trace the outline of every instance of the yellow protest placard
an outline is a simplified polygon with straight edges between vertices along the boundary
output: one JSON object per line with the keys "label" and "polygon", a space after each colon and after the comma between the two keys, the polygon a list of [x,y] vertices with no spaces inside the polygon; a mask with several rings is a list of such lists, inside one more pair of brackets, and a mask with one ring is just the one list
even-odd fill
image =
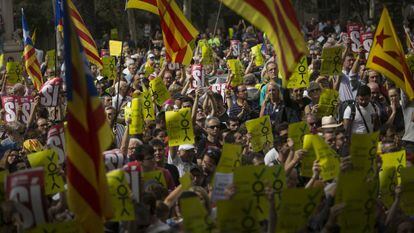
{"label": "yellow protest placard", "polygon": [[23,69],[20,63],[18,62],[7,62],[6,67],[6,72],[8,76],[7,82],[11,84],[15,84],[21,81]]}
{"label": "yellow protest placard", "polygon": [[378,186],[378,183],[373,181],[369,182],[365,179],[364,174],[359,171],[352,170],[340,174],[337,187],[335,199],[336,204],[345,203],[344,209],[338,217],[338,223],[341,229],[341,232],[374,232],[374,227],[376,215],[376,202]]}
{"label": "yellow protest placard", "polygon": [[404,167],[406,167],[406,154],[405,150],[401,150],[403,151],[389,153],[383,154],[381,155],[382,163],[382,168],[389,167],[395,167],[397,171],[397,176],[398,184],[402,183],[401,182],[401,177],[400,170]]}
{"label": "yellow protest placard", "polygon": [[150,87],[152,94],[153,97],[158,106],[161,106],[167,100],[171,98],[170,95],[170,94],[167,88],[160,77],[156,77],[156,78],[150,81]]}
{"label": "yellow protest placard", "polygon": [[122,48],[122,41],[110,40],[109,43],[110,56],[121,56]]}
{"label": "yellow protest placard", "polygon": [[219,163],[216,169],[216,172],[227,173],[232,173],[235,167],[239,167],[241,164],[241,159],[242,149],[241,145],[237,144],[227,144],[227,143],[223,145],[222,152]]}
{"label": "yellow protest placard", "polygon": [[375,132],[368,134],[353,134],[351,137],[351,145],[350,150],[351,160],[353,165],[353,169],[358,170],[366,174],[366,177],[372,177],[376,176],[377,172],[376,170],[377,166],[377,148],[379,136],[379,132]]}
{"label": "yellow protest placard", "polygon": [[199,40],[198,45],[199,49],[200,47],[202,60],[201,63],[204,65],[209,65],[213,63],[213,51],[210,45],[205,39],[201,39],[203,40]]}
{"label": "yellow protest placard", "polygon": [[64,181],[61,175],[61,168],[59,164],[59,156],[56,151],[52,149],[47,149],[49,150],[45,150],[27,155],[28,160],[32,168],[33,167],[44,167],[45,189],[45,194],[49,195],[64,191]]}
{"label": "yellow protest placard", "polygon": [[401,202],[400,206],[404,212],[406,214],[409,216],[413,216],[414,214],[414,198],[413,200],[414,194],[414,167],[410,167],[408,168],[401,168],[400,172],[401,174],[401,185],[402,187]]}
{"label": "yellow protest placard", "polygon": [[228,30],[229,34],[229,38],[232,39],[234,34],[234,29],[233,28],[229,28]]}
{"label": "yellow protest placard", "polygon": [[104,77],[108,77],[108,79],[115,80],[117,76],[117,72],[116,65],[115,57],[111,57],[113,56],[109,57],[102,57],[103,67],[102,74]]}
{"label": "yellow protest placard", "polygon": [[316,159],[319,160],[319,164],[321,167],[321,175],[320,173],[321,178],[325,181],[333,179],[337,177],[339,173],[339,167],[340,165],[339,158],[335,151],[326,143],[322,137],[318,136],[312,139],[312,142],[314,150],[316,154]]}
{"label": "yellow protest placard", "polygon": [[125,105],[124,108],[124,116],[125,120],[131,118],[131,106]]}
{"label": "yellow protest placard", "polygon": [[0,69],[3,68],[4,64],[4,54],[0,54]]}
{"label": "yellow protest placard", "polygon": [[115,221],[131,221],[135,219],[135,212],[131,197],[131,191],[128,184],[125,174],[126,173],[122,170],[119,169],[111,171],[106,174],[108,182],[109,190],[111,198],[111,202],[114,209],[114,217],[110,220]]}
{"label": "yellow protest placard", "polygon": [[261,232],[261,230],[258,210],[255,206],[255,202],[254,197],[250,197],[242,201],[235,199],[220,201],[217,202],[217,221],[219,232],[242,232],[257,233]]}
{"label": "yellow protest placard", "polygon": [[188,190],[192,185],[191,175],[190,172],[185,173],[181,178],[180,176],[179,180],[181,185],[182,190]]}
{"label": "yellow protest placard", "polygon": [[[299,60],[299,62],[290,78],[287,81],[287,83],[285,86],[287,85],[287,88],[291,89],[298,88],[305,88],[309,87],[310,84],[309,79],[310,75],[308,71],[308,66],[307,59],[306,55]],[[283,81],[286,82],[285,78]]]}
{"label": "yellow protest placard", "polygon": [[262,44],[257,44],[251,48],[251,53],[252,53],[254,58],[255,64],[257,67],[265,65],[264,64],[264,60],[263,56],[261,52],[262,46]]}
{"label": "yellow protest placard", "polygon": [[118,29],[116,28],[112,28],[110,31],[110,38],[113,40],[117,40],[118,38]]}
{"label": "yellow protest placard", "polygon": [[342,65],[343,67],[342,60],[342,54],[344,47],[342,46],[335,46],[333,47],[329,47],[323,48],[322,52],[322,56],[321,58],[322,60],[320,72],[321,75],[338,75],[342,74]]}
{"label": "yellow protest placard", "polygon": [[313,164],[316,159],[316,154],[314,150],[313,145],[312,143],[314,139],[313,138],[319,137],[318,135],[308,134],[307,133],[304,137],[303,142],[303,149],[306,150],[306,156],[303,157],[301,162],[300,169],[300,175],[306,177],[312,177],[313,175],[313,169],[312,171]]}
{"label": "yellow protest placard", "polygon": [[269,148],[273,146],[273,136],[271,124],[269,115],[267,115],[262,117],[250,120],[245,123],[248,133],[251,134],[251,142],[253,149],[254,152],[258,152],[264,149]]}
{"label": "yellow protest placard", "polygon": [[396,168],[394,167],[385,167],[379,172],[380,188],[380,195],[382,203],[389,209],[394,201],[395,188],[397,185],[397,179]]}
{"label": "yellow protest placard", "polygon": [[50,69],[54,69],[55,67],[56,54],[54,49],[52,50],[47,51],[46,56],[47,54],[48,59],[47,68]]}
{"label": "yellow protest placard", "polygon": [[149,89],[145,89],[144,91],[143,89],[142,95],[141,93],[143,103],[142,108],[141,107],[142,111],[143,119],[146,120],[155,120],[155,113],[154,104],[152,100],[152,95],[150,90]]}
{"label": "yellow protest placard", "polygon": [[182,215],[183,219],[184,231],[194,233],[202,233],[211,232],[215,228],[214,224],[212,220],[208,215],[207,211],[203,205],[198,197],[190,197],[188,198],[184,198],[180,200],[180,211]]}
{"label": "yellow protest placard", "polygon": [[294,188],[290,189],[287,189],[283,192],[282,197],[282,201],[280,209],[277,212],[278,219],[276,228],[276,232],[290,233],[291,232],[301,232],[301,230],[306,228],[309,218],[314,212],[318,206],[320,202],[323,192],[322,188],[310,188],[306,189],[300,188]]}
{"label": "yellow protest placard", "polygon": [[25,231],[27,233],[46,233],[50,232],[52,233],[56,232],[61,233],[82,233],[85,231],[80,227],[79,223],[74,220],[70,220],[70,221],[59,222],[53,223],[42,224],[35,227],[35,228]]}
{"label": "yellow protest placard", "polygon": [[142,134],[144,127],[144,122],[141,109],[142,109],[142,99],[138,97],[139,98],[133,98],[131,102],[131,123],[129,126],[129,134],[131,135]]}
{"label": "yellow protest placard", "polygon": [[166,120],[166,124],[168,135],[169,146],[176,146],[184,144],[194,144],[195,141],[194,136],[193,125],[191,117],[191,108],[183,108],[178,111],[167,111],[165,115]]}
{"label": "yellow protest placard", "polygon": [[239,59],[229,59],[228,61],[227,59],[227,64],[230,70],[233,75],[233,77],[231,82],[231,86],[235,87],[243,83],[244,70],[244,66],[243,65]]}
{"label": "yellow protest placard", "polygon": [[234,170],[234,174],[233,183],[237,188],[237,194],[232,198],[240,200],[248,199],[250,197],[255,197],[255,206],[258,210],[258,213],[261,219],[267,218],[269,211],[269,207],[266,199],[265,188],[268,187],[272,188],[275,192],[276,197],[275,199],[276,209],[278,209],[280,205],[283,191],[286,189],[286,179],[285,175],[284,168],[280,165],[269,167],[263,165],[261,166],[245,166],[239,167]]}
{"label": "yellow protest placard", "polygon": [[163,172],[160,170],[152,170],[154,171],[147,172],[143,172],[143,178],[144,184],[148,183],[149,182],[154,182],[154,181],[160,184],[164,187],[168,189],[168,188]]}
{"label": "yellow protest placard", "polygon": [[339,95],[338,91],[331,89],[323,89],[320,96],[318,105],[317,116],[320,118],[331,115],[335,116],[338,103],[339,99]]}
{"label": "yellow protest placard", "polygon": [[292,139],[294,143],[294,150],[298,150],[303,148],[303,144],[304,136],[310,132],[309,128],[307,123],[303,121],[299,122],[297,122],[295,123],[289,124],[288,129],[288,137]]}

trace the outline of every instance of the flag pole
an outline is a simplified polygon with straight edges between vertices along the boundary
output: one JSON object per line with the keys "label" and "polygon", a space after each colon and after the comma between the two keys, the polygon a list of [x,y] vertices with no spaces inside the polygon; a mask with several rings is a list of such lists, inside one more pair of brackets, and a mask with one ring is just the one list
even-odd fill
{"label": "flag pole", "polygon": [[55,55],[55,68],[54,66],[55,72],[55,77],[57,76],[58,68],[57,70],[58,62],[58,53],[59,55],[58,48],[58,31],[56,25],[56,17],[57,13],[56,4],[57,6],[56,1],[58,0],[52,0],[52,7],[54,11],[55,20],[54,21],[54,25],[55,37],[54,41]]}
{"label": "flag pole", "polygon": [[[125,32],[125,26],[124,28],[126,13],[127,9],[125,8],[123,13],[122,16],[122,26],[120,35],[121,43],[121,52],[119,60],[119,66],[117,78],[115,83],[119,83],[118,84],[116,92],[116,100],[115,117],[113,121],[111,123],[111,129],[112,129],[116,126],[115,124],[117,120],[119,114],[120,108],[119,98],[120,82],[123,68],[122,70],[122,67],[124,58],[123,53],[124,47],[123,42],[123,38],[125,38],[124,34]],[[125,98],[125,96],[123,96],[121,101],[121,105],[124,100]],[[130,87],[130,85],[129,85],[127,90],[129,91]]]}

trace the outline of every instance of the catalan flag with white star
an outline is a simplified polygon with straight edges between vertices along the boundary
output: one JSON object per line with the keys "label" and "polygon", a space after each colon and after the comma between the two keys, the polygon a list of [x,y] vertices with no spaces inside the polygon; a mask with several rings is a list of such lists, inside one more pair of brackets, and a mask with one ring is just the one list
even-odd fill
{"label": "catalan flag with white star", "polygon": [[40,65],[37,59],[35,49],[33,46],[33,44],[25,17],[23,8],[22,10],[21,8],[22,16],[22,26],[23,32],[24,50],[23,55],[25,62],[25,67],[28,74],[32,81],[35,88],[35,89],[39,91],[43,83],[41,70],[40,69]]}
{"label": "catalan flag with white star", "polygon": [[73,18],[69,16],[67,0],[62,0],[64,7],[63,15],[64,21],[63,27],[64,31],[64,60],[66,69],[65,75],[67,90],[67,125],[65,134],[67,149],[67,157],[66,161],[68,190],[67,195],[68,205],[85,232],[92,233],[104,231],[104,219],[111,217],[112,212],[104,165],[104,159],[102,153],[110,146],[112,139],[112,133],[106,120],[105,113],[93,82],[93,78],[91,72],[88,67],[86,58],[83,52],[83,48],[80,44],[80,36]]}
{"label": "catalan flag with white star", "polygon": [[367,68],[375,70],[381,73],[395,83],[398,87],[402,89],[411,100],[414,99],[414,81],[411,73],[406,61],[402,45],[397,35],[388,12],[387,8],[384,8],[379,22],[376,31],[373,42],[367,62]]}

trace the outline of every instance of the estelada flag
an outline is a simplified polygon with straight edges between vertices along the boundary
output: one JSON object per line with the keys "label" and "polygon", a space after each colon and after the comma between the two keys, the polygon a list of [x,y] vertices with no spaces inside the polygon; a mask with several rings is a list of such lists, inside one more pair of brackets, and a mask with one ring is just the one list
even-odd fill
{"label": "estelada flag", "polygon": [[135,8],[145,10],[151,12],[160,16],[160,19],[164,42],[166,49],[167,60],[171,62],[178,63],[186,65],[190,64],[193,56],[194,42],[199,33],[184,15],[175,0],[129,0],[126,4],[126,8]]}
{"label": "estelada flag", "polygon": [[307,52],[306,44],[304,40],[304,36],[301,32],[291,0],[221,0],[225,5],[243,17],[256,27],[265,32],[274,47],[277,57],[277,61],[280,72],[285,80],[289,79],[297,66],[300,60]]}
{"label": "estelada flag", "polygon": [[387,9],[384,8],[375,33],[374,39],[367,62],[367,68],[375,70],[383,74],[393,82],[406,93],[410,100],[414,98],[414,81],[406,61],[402,45],[396,33]]}

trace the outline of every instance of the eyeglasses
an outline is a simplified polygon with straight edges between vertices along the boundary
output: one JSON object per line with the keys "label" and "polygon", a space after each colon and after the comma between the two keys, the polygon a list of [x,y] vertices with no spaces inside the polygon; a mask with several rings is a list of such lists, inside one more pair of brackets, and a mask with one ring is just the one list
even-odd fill
{"label": "eyeglasses", "polygon": [[211,125],[206,127],[209,127],[207,128],[214,129],[215,128],[220,129],[220,125]]}
{"label": "eyeglasses", "polygon": [[240,92],[247,92],[247,89],[242,89],[240,90],[238,91]]}

